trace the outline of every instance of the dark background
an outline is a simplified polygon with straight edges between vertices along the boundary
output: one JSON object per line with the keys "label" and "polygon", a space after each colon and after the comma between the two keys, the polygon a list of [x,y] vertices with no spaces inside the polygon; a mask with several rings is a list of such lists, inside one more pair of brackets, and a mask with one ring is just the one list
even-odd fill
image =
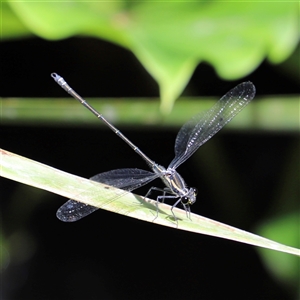
{"label": "dark background", "polygon": [[[68,224],[59,221],[55,215],[56,209],[68,199],[1,178],[1,206],[4,237],[9,247],[10,261],[3,273],[2,286],[2,299],[233,299],[294,299],[294,295],[269,274],[254,247],[234,242],[162,227],[101,210],[78,222]],[[178,170],[189,185],[197,187],[199,191],[198,200],[192,208],[193,212],[248,231],[254,232],[257,225],[270,215],[275,203],[279,185],[284,179],[283,172],[297,137],[294,133],[246,132],[231,132],[224,130],[203,147]],[[49,73],[56,72],[61,75],[84,97],[158,97],[158,86],[131,53],[112,44],[94,39],[75,38],[53,43],[33,38],[25,40],[1,42],[1,97],[67,97],[66,93],[54,83]],[[73,127],[13,125],[1,125],[1,148],[83,177],[88,177],[111,169],[128,167],[147,168],[141,159],[109,130],[104,128]],[[273,66],[264,61],[257,70],[245,78],[235,81],[223,81],[217,77],[212,67],[203,63],[199,65],[184,93],[188,96],[221,96],[238,83],[249,79],[256,85],[258,97],[273,94],[294,94],[298,92],[297,82],[283,72],[281,66]],[[165,166],[173,159],[173,145],[178,129],[145,127],[135,128],[121,127],[123,132],[155,161]],[[146,188],[136,192],[142,194],[148,192]]]}

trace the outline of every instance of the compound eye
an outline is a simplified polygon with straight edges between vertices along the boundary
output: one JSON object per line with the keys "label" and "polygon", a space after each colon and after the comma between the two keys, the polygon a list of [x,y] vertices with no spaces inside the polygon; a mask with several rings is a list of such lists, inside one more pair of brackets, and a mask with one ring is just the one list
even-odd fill
{"label": "compound eye", "polygon": [[189,205],[190,203],[190,199],[187,197],[182,197],[181,200],[182,204],[185,205]]}
{"label": "compound eye", "polygon": [[198,189],[194,188],[193,189],[195,196],[199,195],[198,194]]}

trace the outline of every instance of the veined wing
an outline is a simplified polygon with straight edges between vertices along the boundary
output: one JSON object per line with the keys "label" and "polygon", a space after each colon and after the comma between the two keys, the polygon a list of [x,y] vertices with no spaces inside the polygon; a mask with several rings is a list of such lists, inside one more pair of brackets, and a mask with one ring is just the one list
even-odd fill
{"label": "veined wing", "polygon": [[250,82],[245,82],[238,85],[227,93],[207,112],[198,114],[185,124],[182,127],[178,133],[175,143],[175,157],[170,164],[169,167],[175,169],[190,157],[197,149],[211,138],[230,121],[254,98],[256,90],[254,85]]}
{"label": "veined wing", "polygon": [[[152,172],[147,171],[139,169],[131,168],[127,168],[125,169],[118,169],[98,174],[90,178],[91,180],[99,182],[119,188],[124,189],[124,193],[131,191],[140,187],[150,182],[160,176]],[[56,215],[61,221],[68,222],[73,222],[85,217],[100,208],[98,208],[75,200],[70,199],[58,209]],[[113,198],[108,200],[105,204],[109,203],[115,200],[117,198]],[[117,196],[120,197],[121,195]]]}

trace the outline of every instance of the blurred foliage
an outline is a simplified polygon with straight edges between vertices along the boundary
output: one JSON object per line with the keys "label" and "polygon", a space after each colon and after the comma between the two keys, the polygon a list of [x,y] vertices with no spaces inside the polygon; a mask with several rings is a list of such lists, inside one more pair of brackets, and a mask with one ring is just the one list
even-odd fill
{"label": "blurred foliage", "polygon": [[[276,278],[278,282],[286,286],[290,290],[296,290],[299,296],[300,294],[299,280],[300,272],[300,263],[299,258],[263,249],[258,249],[259,252],[268,271]],[[285,215],[281,215],[265,221],[263,225],[262,223],[257,230],[261,235],[266,236],[272,239],[279,240],[284,243],[295,247],[300,248],[299,224],[300,221],[299,210]]]}
{"label": "blurred foliage", "polygon": [[174,101],[184,89],[196,67],[202,60],[211,64],[222,78],[229,79],[235,79],[243,77],[251,72],[266,58],[273,63],[279,63],[286,59],[296,48],[299,38],[299,5],[295,2],[243,2],[201,1],[195,2],[185,1],[177,2],[127,1],[107,2],[76,1],[62,2],[53,1],[42,2],[8,1],[2,3],[2,39],[14,38],[34,35],[51,40],[61,39],[76,35],[92,36],[110,41],[126,48],[133,52],[143,65],[159,84],[162,102],[160,107],[164,113],[169,112],[173,105]]}
{"label": "blurred foliage", "polygon": [[[147,127],[154,126],[174,127],[178,128],[198,112],[207,110],[213,106],[217,100],[210,97],[187,98],[183,97],[178,100],[171,113],[167,116],[163,118],[159,112],[158,101],[141,101],[146,99],[136,98],[132,99],[128,98],[121,100],[117,98],[101,99],[97,99],[85,98],[91,105],[110,119],[115,125],[119,124],[136,127],[146,125]],[[7,98],[5,99],[0,99],[1,110],[1,121],[3,125],[7,124],[20,125],[24,126],[29,125],[67,126],[71,125],[98,126],[104,125],[87,110],[78,105],[74,105],[74,99],[68,98],[61,98],[56,100],[44,98],[39,99],[33,98]],[[285,132],[293,132],[297,133],[299,130],[299,97],[295,96],[270,96],[266,97],[262,97],[253,102],[226,126],[227,129],[260,131]]]}
{"label": "blurred foliage", "polygon": [[[300,141],[296,139],[296,142],[291,145],[290,150],[286,156],[286,162],[281,174],[280,183],[277,189],[275,205],[273,205],[272,210],[268,217],[257,226],[256,233],[300,249],[300,231],[299,190],[299,159]],[[299,283],[300,275],[300,263],[299,259],[295,259],[288,257],[285,255],[274,255],[269,251],[265,251],[262,249],[258,249],[259,253],[266,268],[279,283],[285,286],[287,290],[295,294],[292,296],[297,298],[300,294],[300,287]],[[297,111],[299,116],[299,106]]]}

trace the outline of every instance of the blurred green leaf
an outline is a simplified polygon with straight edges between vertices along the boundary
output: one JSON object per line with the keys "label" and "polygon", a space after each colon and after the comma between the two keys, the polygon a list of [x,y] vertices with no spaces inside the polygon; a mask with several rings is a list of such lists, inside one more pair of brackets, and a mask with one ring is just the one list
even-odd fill
{"label": "blurred green leaf", "polygon": [[1,14],[1,24],[2,22],[1,31],[1,40],[17,38],[27,36],[32,36],[31,30],[26,26],[23,24],[22,20],[18,17],[7,3],[3,2],[1,2],[0,12]]}
{"label": "blurred green leaf", "polygon": [[[279,184],[274,195],[276,199],[273,203],[268,213],[269,217],[264,219],[257,227],[256,232],[261,235],[274,239],[295,247],[300,247],[300,220],[299,197],[299,158],[300,142],[298,138],[290,144],[289,149],[284,158],[285,163],[280,173]],[[262,260],[270,274],[283,286],[297,297],[300,293],[300,287],[299,283],[300,275],[300,261],[292,259],[286,255],[280,255],[259,249]],[[299,122],[299,106],[297,110]]]}
{"label": "blurred green leaf", "polygon": [[[282,243],[294,246],[300,248],[300,211],[296,211],[285,215],[281,215],[276,218],[270,219],[259,226],[257,231],[258,233],[271,239],[280,239]],[[262,257],[266,267],[272,275],[276,277],[276,279],[288,287],[298,289],[298,294],[300,291],[299,283],[300,267],[300,260],[294,257],[280,253],[271,252],[265,249],[259,249],[259,252]]]}
{"label": "blurred green leaf", "polygon": [[[125,47],[133,52],[159,84],[161,97],[161,108],[164,113],[169,112],[175,100],[185,87],[196,67],[203,60],[213,65],[220,77],[227,79],[237,79],[250,73],[267,57],[272,63],[279,63],[286,59],[294,50],[299,40],[299,4],[291,2],[254,2],[242,1],[238,2],[206,1],[157,2],[139,1],[134,2],[126,0],[106,2],[74,1],[64,2],[50,1],[44,2],[8,1],[9,5],[21,21],[32,33],[47,39],[60,39],[75,35],[82,35],[98,37]],[[5,36],[9,36],[11,27],[5,16],[1,29]]]}

